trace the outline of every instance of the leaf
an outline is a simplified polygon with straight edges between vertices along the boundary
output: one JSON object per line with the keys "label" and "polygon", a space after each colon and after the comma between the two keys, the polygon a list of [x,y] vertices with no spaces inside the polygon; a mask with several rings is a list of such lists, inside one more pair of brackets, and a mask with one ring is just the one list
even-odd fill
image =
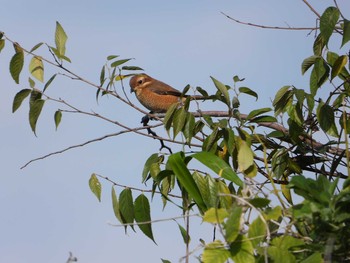
{"label": "leaf", "polygon": [[179,108],[179,109],[175,111],[173,119],[173,139],[175,139],[176,135],[182,130],[185,124],[187,113],[184,108]]}
{"label": "leaf", "polygon": [[239,90],[239,92],[247,94],[256,98],[257,101],[258,99],[258,94],[249,88],[247,87],[240,87]]}
{"label": "leaf", "polygon": [[158,163],[159,161],[158,153],[155,153],[151,155],[146,161],[143,169],[142,176],[142,182],[145,182],[150,171],[151,167],[152,164],[154,163]]}
{"label": "leaf", "polygon": [[123,65],[122,70],[133,70],[131,71],[139,70],[143,70],[141,71],[145,70],[141,68],[136,66],[124,66]]}
{"label": "leaf", "polygon": [[62,112],[59,110],[57,110],[54,115],[54,119],[56,128],[56,131],[61,121],[62,116]]}
{"label": "leaf", "polygon": [[322,54],[322,52],[325,46],[325,42],[323,37],[322,34],[319,34],[316,38],[314,42],[313,49],[315,55],[317,56],[321,56]]}
{"label": "leaf", "polygon": [[115,58],[119,57],[119,55],[109,55],[107,58],[107,60],[113,60]]}
{"label": "leaf", "polygon": [[263,123],[272,122],[277,122],[277,119],[275,117],[271,116],[263,115],[264,116],[259,116],[251,119],[250,122],[253,123],[260,123],[265,122]]}
{"label": "leaf", "polygon": [[324,39],[326,45],[327,45],[330,38],[336,25],[339,18],[339,10],[335,7],[328,7],[321,16],[320,21],[320,32],[322,35]]}
{"label": "leaf", "polygon": [[336,61],[335,61],[331,71],[331,80],[335,78],[344,68],[348,61],[348,56],[344,55],[340,56],[339,56]]}
{"label": "leaf", "polygon": [[327,104],[320,102],[316,112],[317,119],[323,131],[324,131],[328,134],[336,137],[338,136],[338,132],[336,127],[335,124],[334,111],[332,107]]}
{"label": "leaf", "polygon": [[[105,76],[105,66],[103,66],[101,70],[100,77],[100,86],[104,86],[103,85],[106,79]],[[100,90],[99,88],[98,91]]]}
{"label": "leaf", "polygon": [[314,253],[305,259],[300,262],[302,263],[324,263],[324,261],[321,253],[319,252],[314,252]]}
{"label": "leaf", "polygon": [[119,208],[119,204],[115,190],[113,186],[112,187],[111,195],[112,199],[112,205],[114,213],[114,214],[120,223],[124,223],[124,222],[121,215]]}
{"label": "leaf", "polygon": [[31,104],[30,103],[29,116],[29,120],[30,126],[35,135],[36,135],[36,125],[44,104],[46,100],[38,99]]}
{"label": "leaf", "polygon": [[203,217],[203,221],[206,222],[214,224],[221,224],[228,216],[229,215],[226,209],[222,208],[215,208],[211,207],[213,208],[209,208],[205,213]]}
{"label": "leaf", "polygon": [[257,109],[250,112],[247,117],[247,120],[250,120],[252,118],[262,114],[268,112],[272,110],[271,108],[260,108],[262,109]]}
{"label": "leaf", "polygon": [[281,187],[282,193],[284,197],[285,197],[289,204],[293,205],[293,202],[291,193],[290,188],[289,188],[285,185],[282,184]]}
{"label": "leaf", "polygon": [[343,47],[349,40],[350,42],[350,21],[346,19],[344,19],[343,34],[342,42],[341,47]]}
{"label": "leaf", "polygon": [[155,243],[156,243],[154,239],[151,224],[150,207],[149,202],[147,198],[144,194],[140,194],[135,200],[134,204],[134,208],[135,220],[138,224],[138,226],[143,233],[148,237]]}
{"label": "leaf", "polygon": [[259,244],[265,239],[266,231],[266,225],[262,220],[260,217],[258,217],[250,224],[248,232],[248,237],[251,241],[254,248]]}
{"label": "leaf", "polygon": [[228,216],[228,218],[226,222],[223,225],[225,232],[225,238],[227,241],[228,242],[232,242],[236,239],[240,232],[241,228],[242,211],[242,207],[238,206],[234,206],[231,210]]}
{"label": "leaf", "polygon": [[14,113],[21,105],[24,99],[30,94],[32,90],[30,89],[23,89],[20,91],[15,95],[12,108],[12,112]]}
{"label": "leaf", "polygon": [[187,112],[186,118],[186,122],[184,127],[183,128],[183,135],[185,136],[187,144],[188,143],[190,143],[193,136],[194,136],[195,128],[195,119],[192,113]]}
{"label": "leaf", "polygon": [[183,240],[185,244],[189,244],[191,239],[188,233],[184,227],[182,227],[179,223],[178,225],[179,229],[182,236]]}
{"label": "leaf", "polygon": [[120,193],[119,198],[119,204],[120,212],[124,221],[126,224],[130,224],[131,227],[134,231],[133,221],[134,223],[135,216],[134,209],[134,205],[133,201],[132,192],[130,188],[126,188]]}
{"label": "leaf", "polygon": [[179,181],[181,185],[195,201],[200,211],[204,212],[206,210],[206,206],[201,195],[199,190],[184,161],[184,157],[182,152],[178,152],[169,156],[168,163],[173,171],[176,177]]}
{"label": "leaf", "polygon": [[23,50],[20,50],[13,56],[10,62],[10,72],[12,77],[17,84],[19,84],[19,77],[23,67],[24,61],[24,55]]}
{"label": "leaf", "polygon": [[[196,170],[193,174],[193,177],[196,184],[200,192],[203,199],[203,200],[208,208],[212,206],[210,195],[209,186],[208,180],[199,173]],[[214,195],[217,196],[217,194]]]}
{"label": "leaf", "polygon": [[226,249],[224,244],[219,240],[217,240],[213,242],[206,245],[203,252],[201,260],[205,263],[225,263],[228,259],[230,256],[230,252]]}
{"label": "leaf", "polygon": [[34,77],[38,80],[42,82],[43,82],[44,78],[44,66],[41,57],[35,56],[34,55],[30,62],[29,66],[29,70],[33,77]]}
{"label": "leaf", "polygon": [[209,152],[200,152],[190,156],[196,159],[216,173],[221,177],[235,183],[237,185],[241,187],[243,187],[243,183],[241,180],[232,168],[223,160],[214,154]]}
{"label": "leaf", "polygon": [[65,55],[66,49],[66,42],[68,38],[63,28],[60,24],[60,23],[56,21],[56,22],[55,41],[57,54],[58,58],[62,59]]}
{"label": "leaf", "polygon": [[0,54],[1,52],[5,46],[5,40],[4,39],[0,39]]}
{"label": "leaf", "polygon": [[55,78],[57,74],[54,74],[46,83],[44,86],[43,92],[45,92],[45,91],[53,81]]}
{"label": "leaf", "polygon": [[162,261],[162,263],[171,263],[171,261],[163,259],[161,259]]}
{"label": "leaf", "polygon": [[[236,240],[232,243],[231,242],[230,248],[231,256],[232,260],[236,263],[255,263],[254,253],[254,249],[251,242],[246,236],[240,235],[239,235]],[[278,262],[282,262],[284,261],[280,261]],[[279,261],[274,261],[277,262]]]}
{"label": "leaf", "polygon": [[227,88],[224,84],[217,80],[213,77],[211,77],[212,80],[214,84],[220,93],[224,96],[225,102],[228,107],[230,107],[230,99],[229,94]]}
{"label": "leaf", "polygon": [[273,104],[275,112],[275,116],[276,116],[281,113],[284,112],[285,108],[292,102],[292,96],[293,98],[290,88],[290,86],[284,86],[277,92],[273,101]]}
{"label": "leaf", "polygon": [[118,60],[112,63],[111,64],[112,69],[114,67],[116,67],[125,63],[130,60],[132,59],[121,59],[123,60]]}
{"label": "leaf", "polygon": [[100,203],[101,201],[101,193],[102,189],[101,184],[98,179],[96,175],[96,174],[93,173],[90,178],[89,181],[89,186],[93,194],[96,196],[99,201]]}
{"label": "leaf", "polygon": [[37,44],[29,51],[31,53],[35,51],[37,49],[43,44],[45,43],[41,42]]}
{"label": "leaf", "polygon": [[237,159],[238,159],[239,170],[243,172],[248,169],[248,168],[254,164],[254,156],[253,152],[246,142],[242,140],[241,140],[239,144],[238,155]]}
{"label": "leaf", "polygon": [[304,75],[307,70],[312,66],[313,66],[316,61],[320,56],[316,55],[312,55],[314,56],[311,56],[305,59],[304,60],[302,63],[302,74]]}

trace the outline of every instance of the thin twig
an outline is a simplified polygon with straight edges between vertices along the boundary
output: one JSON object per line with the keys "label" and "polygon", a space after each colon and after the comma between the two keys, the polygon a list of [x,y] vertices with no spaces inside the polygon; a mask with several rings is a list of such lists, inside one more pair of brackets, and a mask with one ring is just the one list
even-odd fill
{"label": "thin twig", "polygon": [[228,15],[223,12],[220,12],[229,19],[237,23],[249,26],[261,28],[265,29],[284,30],[293,30],[297,31],[304,30],[310,31],[315,30],[318,28],[312,27],[292,27],[270,26],[264,25],[241,21],[232,17]]}

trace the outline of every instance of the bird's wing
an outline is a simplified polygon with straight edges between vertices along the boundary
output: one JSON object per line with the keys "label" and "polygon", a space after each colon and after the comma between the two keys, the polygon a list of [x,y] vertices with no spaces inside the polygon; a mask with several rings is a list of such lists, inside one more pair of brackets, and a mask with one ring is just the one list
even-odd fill
{"label": "bird's wing", "polygon": [[182,93],[179,91],[164,83],[161,84],[163,85],[152,85],[152,87],[148,87],[149,90],[157,94],[162,95],[170,95],[180,97]]}

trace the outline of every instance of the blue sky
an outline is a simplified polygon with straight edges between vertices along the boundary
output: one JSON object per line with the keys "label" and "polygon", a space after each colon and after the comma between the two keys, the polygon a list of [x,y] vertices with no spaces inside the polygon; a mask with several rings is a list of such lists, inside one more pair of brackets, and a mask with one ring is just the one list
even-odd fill
{"label": "blue sky", "polygon": [[[238,19],[254,23],[278,26],[315,26],[315,17],[302,1],[146,1],[31,1],[23,0],[13,1],[3,0],[3,11],[0,17],[0,30],[27,49],[42,41],[54,45],[55,22],[59,20],[68,35],[67,52],[73,63],[67,66],[74,72],[98,84],[100,71],[108,55],[117,54],[124,58],[135,58],[131,64],[142,67],[150,75],[180,89],[189,84],[215,92],[209,76],[213,76],[225,83],[231,83],[234,74],[246,79],[243,84],[259,93],[259,101],[249,98],[242,99],[241,111],[246,113],[258,107],[269,107],[276,91],[283,86],[292,84],[299,88],[307,88],[308,76],[301,76],[300,67],[302,60],[312,54],[313,35],[306,31],[286,31],[266,30],[239,25],[225,18],[220,11]],[[14,51],[9,44],[0,55],[0,87],[1,91],[0,118],[2,130],[0,156],[2,167],[0,177],[0,206],[2,213],[0,220],[0,262],[66,262],[69,250],[82,262],[160,262],[161,257],[176,262],[186,253],[176,224],[172,221],[152,225],[158,247],[140,232],[124,234],[124,228],[110,226],[109,223],[116,223],[111,206],[110,194],[111,184],[103,182],[102,202],[98,203],[88,188],[88,179],[93,172],[106,176],[121,184],[142,188],[141,174],[145,160],[153,153],[158,151],[159,141],[131,134],[115,137],[36,162],[21,170],[22,165],[33,158],[110,133],[120,131],[118,127],[84,116],[64,114],[60,128],[55,132],[53,113],[59,106],[52,103],[46,104],[37,126],[37,138],[31,131],[27,120],[28,108],[25,104],[15,114],[11,113],[13,96],[21,89],[27,87],[27,72],[22,74],[21,85],[15,85],[8,72],[8,63]],[[95,91],[92,87],[60,77],[50,88],[49,95],[62,98],[86,110],[93,110],[133,127],[138,127],[142,114],[124,105],[112,98],[102,98],[97,106],[95,99]],[[192,225],[192,250],[198,245],[198,239],[203,238],[209,243],[213,228],[195,219]],[[162,212],[161,199],[155,198],[152,204],[152,219],[168,218],[180,215],[180,211],[170,205]],[[309,1],[321,13],[333,1]],[[350,17],[350,3],[346,0],[338,0],[345,16]],[[46,80],[56,71],[46,66]],[[205,104],[206,109],[217,109],[217,104]],[[41,55],[50,56],[43,48]],[[139,105],[134,97],[130,97],[135,104]],[[119,194],[123,188],[115,188]]]}

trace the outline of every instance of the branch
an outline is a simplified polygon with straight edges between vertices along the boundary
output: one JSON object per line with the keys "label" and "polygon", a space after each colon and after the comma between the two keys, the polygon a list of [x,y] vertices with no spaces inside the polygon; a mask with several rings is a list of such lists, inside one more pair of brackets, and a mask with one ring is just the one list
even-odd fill
{"label": "branch", "polygon": [[298,31],[303,30],[312,31],[318,29],[317,27],[293,27],[287,26],[289,27],[274,26],[270,26],[258,24],[256,24],[248,22],[244,22],[236,19],[228,15],[223,12],[220,12],[229,19],[237,23],[249,26],[261,28],[265,29],[284,30],[293,30]]}

